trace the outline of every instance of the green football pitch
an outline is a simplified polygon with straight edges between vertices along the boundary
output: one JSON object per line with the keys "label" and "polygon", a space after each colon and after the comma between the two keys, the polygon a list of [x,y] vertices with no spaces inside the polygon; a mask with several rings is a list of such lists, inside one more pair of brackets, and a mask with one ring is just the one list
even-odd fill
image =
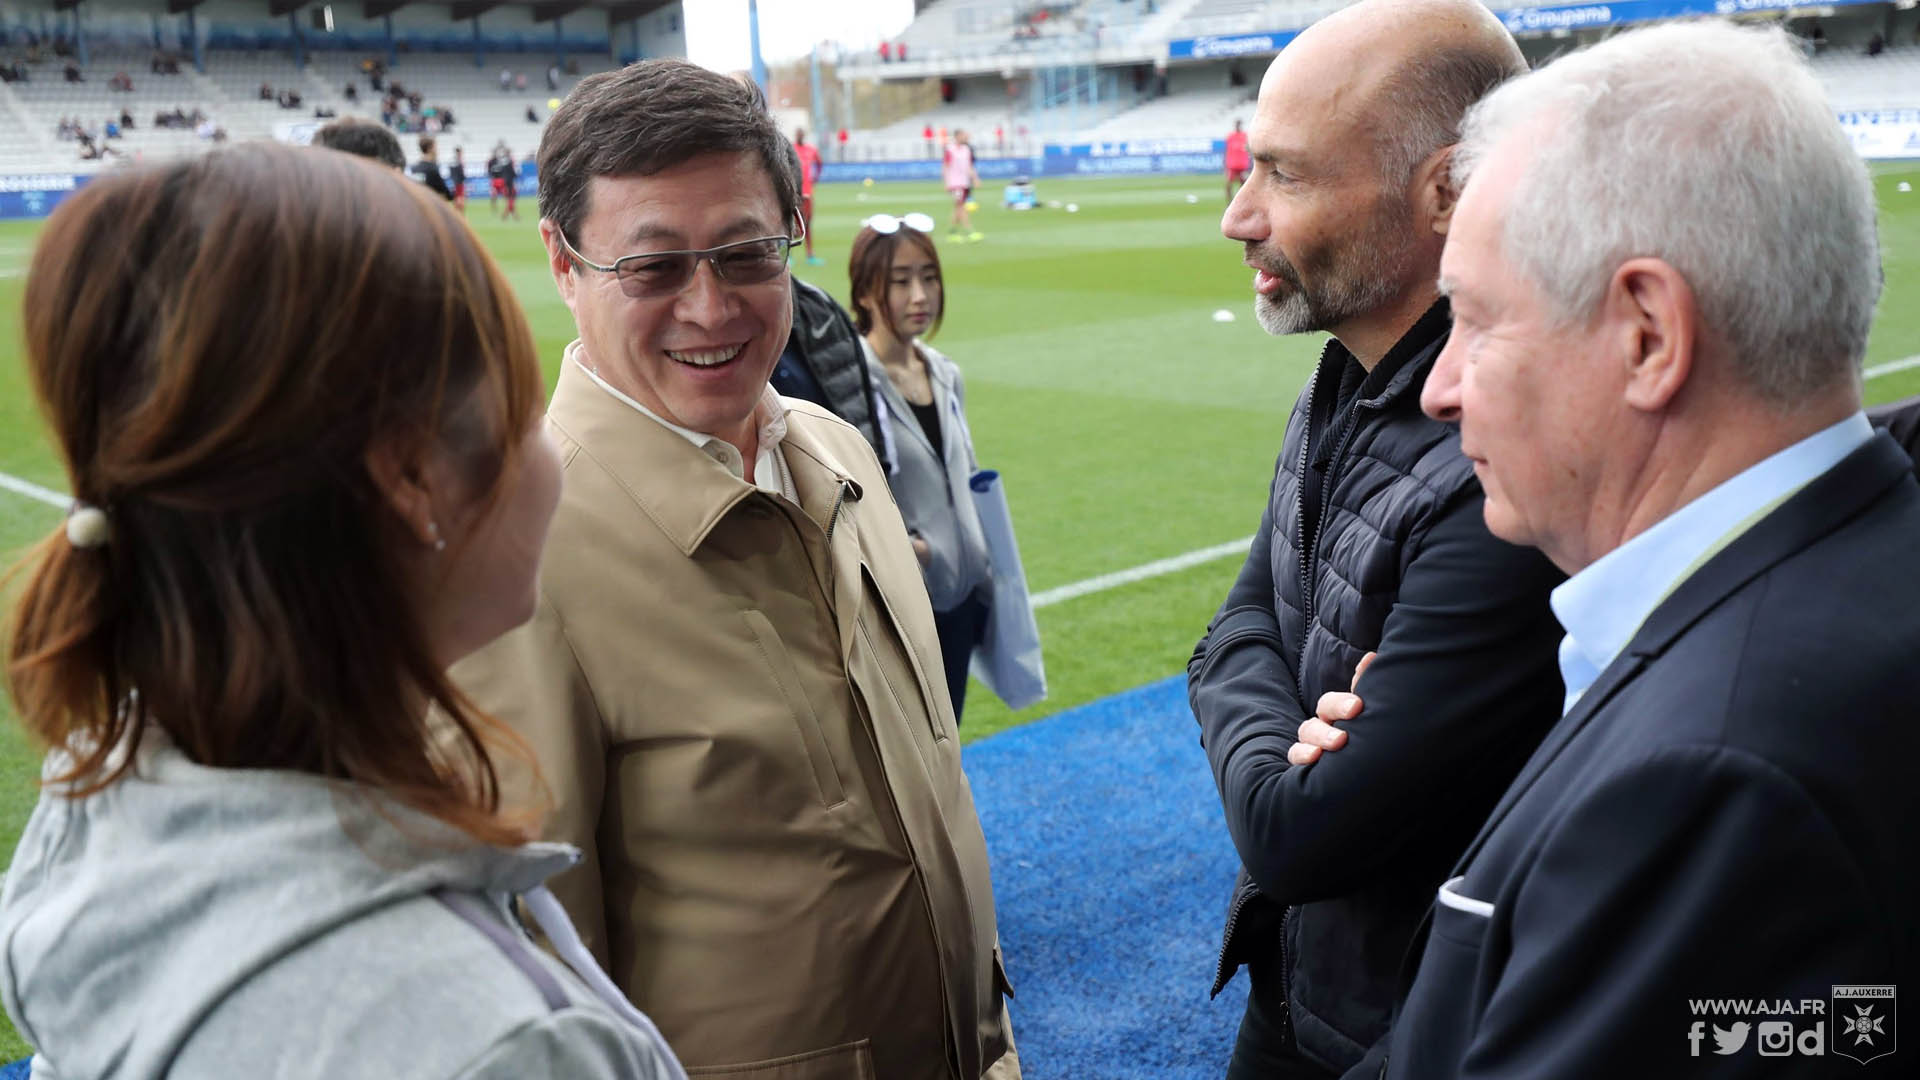
{"label": "green football pitch", "polygon": [[[1003,471],[1030,586],[1038,594],[1248,537],[1257,524],[1287,413],[1319,349],[1319,336],[1275,339],[1251,319],[1250,273],[1218,230],[1222,193],[1217,177],[1039,180],[1042,202],[1078,205],[1017,213],[994,207],[997,185],[981,189],[981,243],[941,243],[950,310],[934,342],[967,373],[969,418],[982,463]],[[1230,555],[1060,600],[1039,610],[1051,694],[1043,705],[1010,713],[977,684],[969,695],[964,735],[979,737],[1178,672],[1240,564]],[[1870,403],[1920,393],[1920,361],[1902,369],[1897,362],[1920,355],[1920,190],[1920,166],[1876,167],[1887,285],[1868,358]],[[60,491],[67,486],[29,395],[20,358],[20,296],[39,225],[0,223],[0,472]],[[796,272],[846,301],[846,250],[864,215],[924,211],[945,222],[945,195],[935,184],[823,185],[813,226],[822,267],[796,263]],[[529,200],[518,222],[498,222],[483,201],[469,205],[469,220],[507,272],[529,314],[551,380],[573,327],[548,277]],[[0,850],[10,852],[34,800],[38,755],[0,701]],[[0,490],[0,551],[9,563],[58,524],[59,510]],[[27,1052],[9,1030],[0,1029],[0,1061]]]}

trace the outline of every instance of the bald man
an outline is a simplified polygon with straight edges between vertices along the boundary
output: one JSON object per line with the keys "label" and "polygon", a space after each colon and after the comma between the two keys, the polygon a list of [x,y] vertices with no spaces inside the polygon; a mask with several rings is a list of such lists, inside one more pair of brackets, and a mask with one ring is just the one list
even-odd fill
{"label": "bald man", "polygon": [[[1243,870],[1230,904],[1214,993],[1244,964],[1252,985],[1228,1077],[1333,1077],[1353,1065],[1387,1030],[1399,963],[1447,870],[1559,713],[1558,633],[1546,597],[1561,575],[1541,554],[1494,539],[1482,521],[1483,495],[1454,428],[1421,414],[1420,392],[1452,324],[1434,283],[1455,197],[1447,164],[1466,108],[1526,65],[1512,39],[1485,7],[1470,0],[1369,0],[1324,19],[1297,38],[1266,72],[1249,138],[1253,170],[1221,224],[1254,270],[1255,315],[1270,334],[1332,334],[1288,424],[1263,520],[1247,563],[1189,663],[1190,698]],[[1363,708],[1349,691],[1368,655]]]}

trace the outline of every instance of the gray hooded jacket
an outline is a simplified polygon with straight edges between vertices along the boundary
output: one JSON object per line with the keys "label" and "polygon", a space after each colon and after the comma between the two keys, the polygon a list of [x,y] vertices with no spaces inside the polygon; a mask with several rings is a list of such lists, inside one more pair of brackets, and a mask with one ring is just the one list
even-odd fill
{"label": "gray hooded jacket", "polygon": [[870,345],[861,339],[862,352],[888,418],[881,455],[891,490],[909,532],[927,541],[931,557],[923,572],[934,611],[947,612],[957,608],[974,593],[991,589],[992,568],[984,531],[969,488],[969,480],[978,467],[964,413],[964,384],[959,367],[938,351],[918,340],[913,344],[926,363],[935,406],[940,417],[941,446],[934,447],[904,397],[892,383]]}
{"label": "gray hooded jacket", "polygon": [[[155,1077],[353,1078],[560,1077],[684,1080],[680,1067],[650,1024],[622,999],[609,1000],[589,984],[606,982],[596,969],[581,976],[536,948],[509,913],[510,898],[525,893],[536,912],[558,910],[540,883],[578,857],[562,844],[533,844],[510,850],[478,845],[444,823],[368,795],[365,789],[290,772],[206,768],[192,763],[155,730],[148,730],[132,772],[99,793],[75,800],[49,787],[26,827],[0,895],[0,997],[23,1038],[36,1048],[35,1080]],[[563,956],[572,928],[536,914]],[[67,767],[67,756],[49,755],[46,776]]]}

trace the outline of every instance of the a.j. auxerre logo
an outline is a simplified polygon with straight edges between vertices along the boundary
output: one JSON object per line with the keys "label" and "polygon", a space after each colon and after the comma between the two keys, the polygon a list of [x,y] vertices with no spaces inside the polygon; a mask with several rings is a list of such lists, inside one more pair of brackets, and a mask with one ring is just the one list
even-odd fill
{"label": "a.j. auxerre logo", "polygon": [[1832,1053],[1863,1063],[1893,1053],[1897,1046],[1896,1030],[1897,1010],[1896,987],[1890,985],[1876,986],[1848,985],[1832,987],[1831,999]]}
{"label": "a.j. auxerre logo", "polygon": [[1689,1003],[1695,1017],[1687,1032],[1689,1055],[1734,1056],[1748,1051],[1763,1057],[1840,1056],[1865,1064],[1896,1052],[1897,988],[1891,985],[1835,985],[1827,1002],[1816,999],[1691,999]]}

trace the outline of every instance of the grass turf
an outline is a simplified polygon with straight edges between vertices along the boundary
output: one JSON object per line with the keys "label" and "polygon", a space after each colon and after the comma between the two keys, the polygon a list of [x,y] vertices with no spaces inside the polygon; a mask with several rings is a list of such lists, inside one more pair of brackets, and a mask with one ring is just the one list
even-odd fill
{"label": "grass turf", "polygon": [[[967,372],[970,422],[982,463],[1004,472],[1031,588],[1038,591],[1248,535],[1256,525],[1287,412],[1319,349],[1319,336],[1271,339],[1251,319],[1249,277],[1235,245],[1219,237],[1220,194],[1217,177],[1197,176],[1039,181],[1041,199],[1077,203],[1079,211],[1004,212],[991,205],[997,189],[983,187],[976,222],[987,238],[967,245],[941,241],[950,310],[936,343]],[[1014,714],[976,684],[970,695],[963,735],[976,738],[1176,673],[1239,566],[1230,558],[1048,607],[1039,613],[1052,695],[1044,704]],[[59,490],[67,486],[29,393],[21,357],[21,291],[38,223],[0,223],[0,471]],[[1920,192],[1897,192],[1899,181],[1920,186],[1920,165],[1875,167],[1887,284],[1867,361],[1869,367],[1920,354]],[[935,183],[823,186],[813,227],[823,267],[796,262],[796,272],[845,300],[848,244],[865,214],[924,211],[945,222],[946,196]],[[549,278],[529,201],[519,222],[500,222],[478,201],[468,218],[506,271],[528,312],[551,380],[573,325]],[[33,803],[38,754],[0,700],[0,850],[10,852]],[[58,510],[0,491],[0,556],[10,563],[58,523]],[[1870,403],[1920,393],[1920,367],[1869,380]],[[27,1048],[0,1023],[0,1061],[22,1056]],[[1233,322],[1212,321],[1219,308],[1235,313]]]}

